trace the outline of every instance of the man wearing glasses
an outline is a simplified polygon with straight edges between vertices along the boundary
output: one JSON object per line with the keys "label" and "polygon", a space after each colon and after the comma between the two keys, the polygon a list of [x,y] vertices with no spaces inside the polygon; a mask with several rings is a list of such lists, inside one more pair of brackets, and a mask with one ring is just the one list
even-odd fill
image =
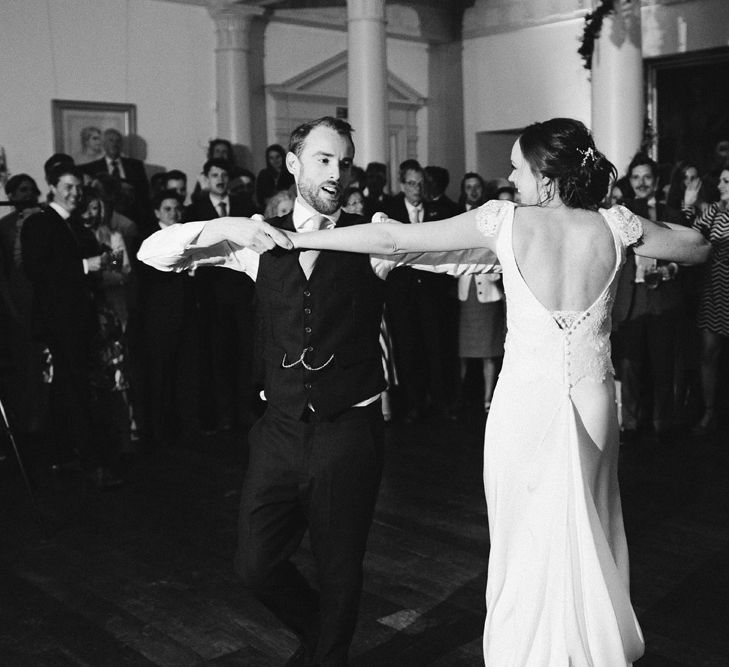
{"label": "man wearing glasses", "polygon": [[[405,424],[412,424],[420,420],[426,410],[439,416],[448,416],[444,367],[444,344],[442,333],[443,304],[445,299],[444,276],[430,273],[408,267],[398,267],[388,275],[386,290],[386,306],[392,330],[401,396],[400,409]],[[414,224],[420,224],[438,217],[424,196],[425,176],[423,169],[417,160],[410,159],[401,163],[399,170],[401,193],[395,196],[386,212],[391,219]]]}

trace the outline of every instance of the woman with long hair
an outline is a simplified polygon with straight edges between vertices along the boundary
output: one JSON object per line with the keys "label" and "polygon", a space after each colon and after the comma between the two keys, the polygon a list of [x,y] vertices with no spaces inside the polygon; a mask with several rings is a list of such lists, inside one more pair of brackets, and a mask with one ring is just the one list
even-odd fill
{"label": "woman with long hair", "polygon": [[630,602],[627,551],[617,476],[619,434],[610,351],[611,308],[627,247],[633,246],[636,254],[685,263],[698,263],[708,258],[709,244],[696,230],[653,223],[619,207],[600,209],[616,170],[597,149],[589,132],[580,121],[558,118],[529,126],[513,145],[511,180],[517,188],[522,205],[496,200],[450,219],[425,225],[377,224],[289,235],[294,247],[385,254],[485,248],[496,254],[502,268],[507,307],[506,352],[485,432],[484,477],[491,540],[486,597],[487,611],[484,636],[485,663],[491,667],[510,665],[592,665],[596,667],[626,666],[643,654],[643,638]]}

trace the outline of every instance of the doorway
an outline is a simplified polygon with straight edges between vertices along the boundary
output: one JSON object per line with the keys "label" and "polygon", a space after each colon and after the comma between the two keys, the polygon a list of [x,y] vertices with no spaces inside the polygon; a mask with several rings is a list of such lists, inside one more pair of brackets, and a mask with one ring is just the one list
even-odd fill
{"label": "doorway", "polygon": [[688,160],[696,165],[700,173],[706,173],[713,167],[714,149],[719,140],[729,140],[729,89],[727,85],[729,69],[729,46],[723,48],[645,60],[647,84],[647,112],[653,129],[652,156],[665,169],[681,160]]}

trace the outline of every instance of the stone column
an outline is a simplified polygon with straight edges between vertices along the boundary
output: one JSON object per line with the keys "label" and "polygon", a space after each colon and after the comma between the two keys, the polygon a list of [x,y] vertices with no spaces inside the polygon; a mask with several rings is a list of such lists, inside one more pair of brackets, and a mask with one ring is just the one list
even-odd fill
{"label": "stone column", "polygon": [[604,19],[600,38],[596,40],[592,66],[592,129],[597,147],[614,163],[620,175],[624,175],[631,158],[639,149],[642,141],[645,111],[640,7],[641,3],[635,0],[627,3],[622,0],[616,0],[616,11]]}
{"label": "stone column", "polygon": [[250,52],[251,24],[255,17],[263,15],[263,9],[231,4],[226,0],[210,0],[208,10],[215,23],[216,37],[216,134],[250,150],[252,142],[251,101],[253,97],[250,84]]}
{"label": "stone column", "polygon": [[370,161],[388,162],[388,119],[387,72],[385,0],[347,0],[348,18],[348,98],[349,120],[355,131],[356,154],[355,161],[364,168]]}

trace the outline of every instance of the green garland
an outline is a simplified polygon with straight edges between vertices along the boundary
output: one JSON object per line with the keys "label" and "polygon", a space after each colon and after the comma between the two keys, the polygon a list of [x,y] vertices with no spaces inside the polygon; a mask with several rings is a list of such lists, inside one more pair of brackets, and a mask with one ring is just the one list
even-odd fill
{"label": "green garland", "polygon": [[[615,4],[616,0],[602,0],[593,12],[587,14],[585,18],[585,23],[581,40],[581,45],[578,51],[584,62],[584,67],[588,70],[592,70],[592,59],[594,50],[595,42],[600,35],[604,18],[615,11]],[[632,0],[617,0],[627,3],[632,2]]]}

